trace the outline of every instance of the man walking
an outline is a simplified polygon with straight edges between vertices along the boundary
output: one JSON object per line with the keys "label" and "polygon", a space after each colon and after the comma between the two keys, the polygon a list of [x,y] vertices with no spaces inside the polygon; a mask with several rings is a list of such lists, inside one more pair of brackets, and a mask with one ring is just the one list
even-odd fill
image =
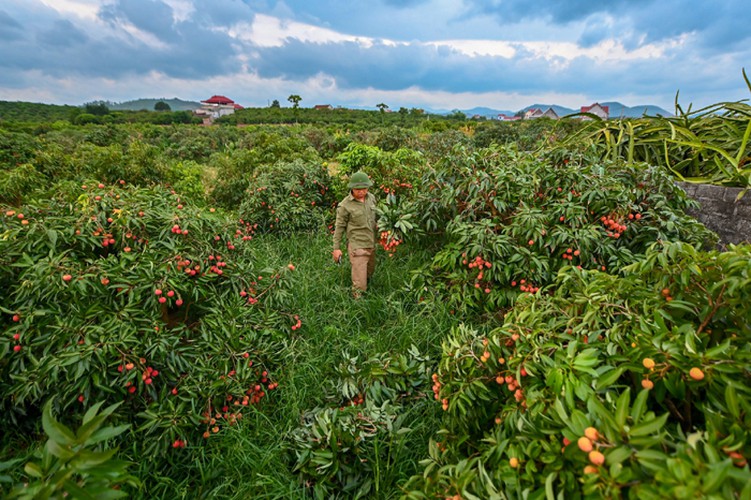
{"label": "man walking", "polygon": [[342,256],[341,244],[342,238],[346,233],[348,254],[351,265],[351,276],[354,297],[358,299],[367,288],[368,279],[373,275],[375,268],[375,251],[377,227],[376,218],[376,203],[374,195],[367,190],[373,185],[366,173],[359,171],[351,175],[349,183],[350,193],[338,204],[337,211],[332,255],[335,262],[339,262]]}

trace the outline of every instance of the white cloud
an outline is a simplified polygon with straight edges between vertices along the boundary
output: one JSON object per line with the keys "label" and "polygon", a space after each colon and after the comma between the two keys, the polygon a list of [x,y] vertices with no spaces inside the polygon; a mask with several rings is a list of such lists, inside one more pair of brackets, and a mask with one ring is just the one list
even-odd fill
{"label": "white cloud", "polygon": [[169,46],[153,34],[149,33],[138,28],[131,23],[121,23],[119,27],[132,38],[156,50],[166,50]]}
{"label": "white cloud", "polygon": [[101,4],[101,0],[37,0],[42,4],[58,12],[63,15],[68,15],[72,14],[78,17],[90,20],[96,19],[97,13]]}
{"label": "white cloud", "polygon": [[469,57],[490,56],[511,59],[518,55],[522,50],[535,58],[543,59],[547,61],[563,61],[567,62],[580,57],[584,57],[599,63],[603,63],[644,59],[656,59],[664,56],[666,50],[675,48],[685,43],[689,35],[685,35],[657,43],[643,45],[631,50],[627,49],[623,44],[616,40],[607,40],[591,47],[582,47],[572,42],[530,41],[476,40],[446,40],[426,42],[426,45],[449,47]]}
{"label": "white cloud", "polygon": [[195,12],[195,8],[193,4],[190,0],[161,0],[173,10],[173,22],[182,22],[190,19]]}
{"label": "white cloud", "polygon": [[[163,93],[195,101],[217,93],[227,95],[245,106],[263,106],[273,99],[285,100],[289,94],[300,94],[308,105],[323,103],[346,106],[371,106],[384,101],[393,109],[401,106],[448,109],[484,106],[514,110],[533,103],[555,103],[574,108],[598,100],[619,100],[627,104],[658,104],[668,109],[678,88],[683,99],[706,103],[745,98],[748,94],[739,72],[749,53],[741,31],[728,29],[740,25],[749,14],[726,6],[705,30],[706,11],[684,2],[636,4],[614,16],[559,18],[541,15],[514,21],[505,7],[491,16],[486,9],[468,10],[469,0],[432,0],[427,2],[351,3],[320,1],[161,0],[171,8],[173,23],[155,24],[135,16],[133,25],[117,15],[113,0],[0,0],[9,27],[0,50],[1,99],[78,104],[96,99],[119,101]],[[65,19],[83,34],[76,44],[50,44]],[[131,0],[126,5],[139,14],[148,6],[165,13],[149,0],[141,7]],[[675,5],[683,5],[663,27],[658,14],[674,10]],[[195,29],[188,36],[176,22]],[[187,76],[183,79],[165,77],[166,73]],[[48,43],[44,50],[36,50],[40,42]],[[235,63],[234,74],[224,74]]]}
{"label": "white cloud", "polygon": [[330,43],[353,42],[358,43],[366,47],[372,46],[373,40],[367,37],[361,37],[340,33],[336,31],[309,24],[292,21],[282,20],[276,17],[260,14],[256,14],[252,23],[238,23],[229,30],[230,36],[261,47],[278,47],[284,45],[285,39],[292,38],[309,43]]}

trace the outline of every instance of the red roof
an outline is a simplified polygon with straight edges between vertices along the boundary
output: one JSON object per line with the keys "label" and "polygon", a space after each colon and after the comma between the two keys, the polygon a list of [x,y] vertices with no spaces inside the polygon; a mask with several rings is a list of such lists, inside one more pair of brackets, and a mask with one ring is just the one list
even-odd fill
{"label": "red roof", "polygon": [[234,109],[237,110],[244,109],[243,106],[240,105],[235,103],[234,105]]}
{"label": "red roof", "polygon": [[584,113],[589,112],[590,112],[590,110],[596,106],[598,106],[607,114],[609,114],[609,107],[607,106],[603,106],[598,103],[596,103],[590,106],[582,106],[580,112]]}
{"label": "red roof", "polygon": [[219,95],[215,95],[208,99],[200,102],[210,104],[229,105],[233,105],[234,101],[224,96]]}

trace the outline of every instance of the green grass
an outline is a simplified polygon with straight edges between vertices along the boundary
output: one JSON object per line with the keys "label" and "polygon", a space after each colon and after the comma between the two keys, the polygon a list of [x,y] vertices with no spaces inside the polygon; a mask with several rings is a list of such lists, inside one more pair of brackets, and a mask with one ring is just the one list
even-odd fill
{"label": "green grass", "polygon": [[[350,267],[346,260],[338,267],[331,260],[331,236],[322,233],[285,236],[260,236],[254,239],[254,249],[260,266],[295,264],[293,312],[302,318],[303,327],[291,335],[284,354],[285,364],[275,376],[280,386],[263,406],[246,412],[239,425],[228,428],[205,442],[193,443],[172,463],[153,463],[131,449],[129,458],[135,462],[132,472],[144,482],[142,494],[150,498],[243,498],[276,499],[305,498],[309,493],[293,471],[295,459],[288,442],[289,433],[299,426],[303,412],[331,404],[325,400],[326,384],[346,355],[364,360],[376,355],[404,353],[413,345],[435,362],[439,359],[442,338],[458,320],[442,303],[418,304],[404,291],[412,270],[424,263],[425,254],[403,246],[391,259],[379,250],[376,272],[366,294],[359,301],[351,297]],[[379,442],[377,446],[388,446],[390,453],[385,462],[374,465],[375,498],[396,498],[401,492],[399,486],[418,470],[418,461],[426,457],[429,438],[440,425],[440,411],[437,405],[418,405],[405,411],[402,425],[411,429],[391,443]]]}

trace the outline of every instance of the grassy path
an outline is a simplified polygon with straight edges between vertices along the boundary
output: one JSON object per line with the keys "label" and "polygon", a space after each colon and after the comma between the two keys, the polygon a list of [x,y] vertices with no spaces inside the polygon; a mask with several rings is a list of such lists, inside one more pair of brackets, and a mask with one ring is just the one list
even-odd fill
{"label": "grassy path", "polygon": [[[175,468],[166,472],[155,486],[154,495],[190,498],[305,498],[306,491],[292,471],[295,459],[288,447],[288,434],[299,425],[304,412],[325,405],[325,389],[337,366],[348,356],[364,360],[380,354],[406,353],[412,344],[437,363],[442,338],[457,321],[441,303],[429,307],[417,306],[404,290],[411,270],[420,265],[421,256],[400,248],[400,253],[391,258],[379,251],[376,274],[366,295],[358,301],[351,299],[348,263],[337,266],[330,260],[331,239],[327,234],[284,237],[262,237],[255,240],[261,266],[295,264],[294,304],[291,309],[303,320],[303,327],[292,337],[283,353],[284,365],[278,376],[279,387],[271,404],[246,414],[240,425],[228,428],[227,432],[196,450],[197,459],[191,463],[174,464]],[[411,431],[386,465],[382,464],[374,481],[378,490],[377,498],[396,498],[400,493],[398,486],[417,470],[417,461],[427,456],[427,441],[439,424],[439,413],[432,410],[428,413],[408,410],[406,417]],[[168,478],[189,478],[178,485]],[[135,472],[138,477],[148,476],[143,469]]]}

